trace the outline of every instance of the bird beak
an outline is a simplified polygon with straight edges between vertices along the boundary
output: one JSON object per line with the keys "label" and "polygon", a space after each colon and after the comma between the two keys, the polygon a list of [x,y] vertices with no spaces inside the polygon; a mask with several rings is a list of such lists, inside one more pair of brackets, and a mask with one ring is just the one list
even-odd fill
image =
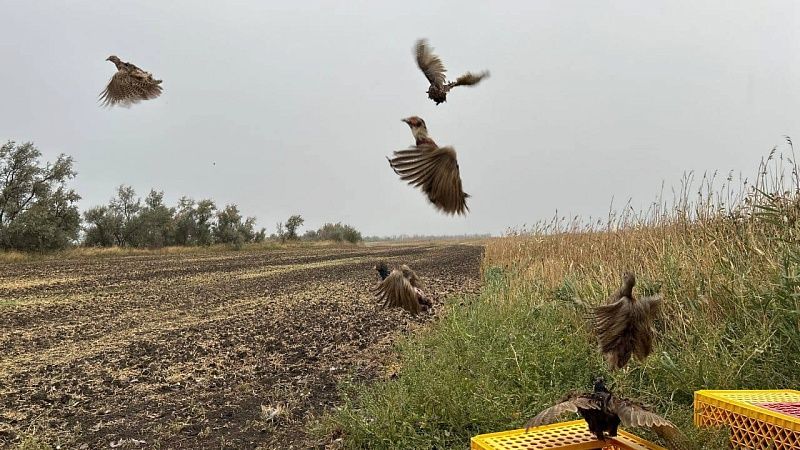
{"label": "bird beak", "polygon": [[401,120],[401,121],[406,123],[409,124],[409,120],[408,118],[404,118],[402,119]]}

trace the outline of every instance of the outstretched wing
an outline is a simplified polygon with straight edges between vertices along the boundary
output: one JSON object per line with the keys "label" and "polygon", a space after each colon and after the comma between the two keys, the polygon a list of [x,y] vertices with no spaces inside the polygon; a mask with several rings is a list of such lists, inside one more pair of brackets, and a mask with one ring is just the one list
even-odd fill
{"label": "outstretched wing", "polygon": [[100,101],[103,106],[112,106],[117,105],[128,107],[143,100],[148,100],[156,98],[162,94],[161,80],[155,80],[150,74],[139,69],[134,66],[134,70],[118,70],[111,79],[105,89],[100,95]]}
{"label": "outstretched wing", "polygon": [[680,442],[684,437],[678,428],[668,420],[655,413],[651,412],[642,405],[629,400],[612,397],[609,403],[609,410],[617,414],[625,427],[646,427],[650,428],[660,436],[671,441]]}
{"label": "outstretched wing", "polygon": [[465,214],[468,209],[466,205],[466,199],[470,196],[463,191],[455,150],[451,147],[444,147],[438,148],[432,145],[423,144],[409,149],[394,152],[394,158],[389,160],[391,167],[400,175],[401,179],[421,189],[428,197],[429,201],[439,209],[448,214]]}
{"label": "outstretched wing", "polygon": [[594,308],[593,312],[595,331],[600,349],[612,369],[618,369],[624,367],[627,363],[633,350],[633,343],[631,339],[629,325],[631,304],[627,298],[622,298],[614,303]]}
{"label": "outstretched wing", "polygon": [[383,307],[400,307],[414,314],[420,313],[420,305],[417,298],[417,294],[415,289],[410,282],[404,275],[402,271],[395,269],[382,281],[375,288],[374,293],[377,299],[383,302]]}
{"label": "outstretched wing", "polygon": [[654,317],[658,312],[662,299],[660,295],[640,298],[631,306],[635,309],[633,316],[637,319],[633,325],[633,353],[639,360],[644,360],[652,351],[654,337],[652,325]]}
{"label": "outstretched wing", "polygon": [[489,77],[489,71],[484,71],[478,74],[475,74],[468,72],[461,76],[456,79],[456,81],[448,84],[448,90],[453,87],[460,86],[472,86],[477,84],[485,78]]}
{"label": "outstretched wing", "polygon": [[431,84],[441,87],[445,84],[445,74],[446,70],[440,58],[432,53],[432,48],[427,45],[427,42],[424,38],[417,41],[415,49],[417,64]]}
{"label": "outstretched wing", "polygon": [[638,298],[637,302],[642,305],[641,306],[644,310],[648,318],[652,318],[659,313],[661,306],[663,302],[663,297],[659,294],[651,296]]}
{"label": "outstretched wing", "polygon": [[553,423],[562,415],[568,412],[577,413],[579,408],[587,410],[589,409],[598,410],[601,408],[600,403],[589,397],[577,395],[573,395],[564,401],[542,411],[526,423],[525,427],[527,432],[532,427]]}

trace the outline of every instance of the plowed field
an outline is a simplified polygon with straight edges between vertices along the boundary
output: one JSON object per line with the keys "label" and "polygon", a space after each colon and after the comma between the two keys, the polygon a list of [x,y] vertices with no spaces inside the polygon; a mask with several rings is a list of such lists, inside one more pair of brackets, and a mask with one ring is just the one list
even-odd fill
{"label": "plowed field", "polygon": [[412,317],[403,311],[378,309],[369,291],[378,278],[371,269],[377,259],[412,265],[437,306],[450,294],[478,291],[481,246],[469,245],[413,244],[334,248],[329,247],[190,254],[53,259],[0,264],[0,447],[12,447],[30,436],[55,448],[307,448],[316,444],[303,431],[306,422],[338,402],[337,383],[343,377],[371,380],[386,376],[392,340],[430,320],[437,313]]}

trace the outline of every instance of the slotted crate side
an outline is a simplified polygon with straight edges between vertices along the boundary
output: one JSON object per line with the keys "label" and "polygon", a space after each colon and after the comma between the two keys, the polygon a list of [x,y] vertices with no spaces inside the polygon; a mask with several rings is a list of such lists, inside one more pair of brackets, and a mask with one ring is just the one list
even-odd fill
{"label": "slotted crate side", "polygon": [[615,438],[610,439],[605,443],[599,442],[588,430],[586,424],[583,420],[560,423],[533,428],[527,433],[522,429],[479,435],[471,439],[471,450],[602,450],[666,450],[661,447],[623,431]]}
{"label": "slotted crate side", "polygon": [[797,403],[800,399],[800,392],[789,390],[773,390],[771,391],[699,391],[695,392],[694,413],[694,423],[699,427],[713,427],[726,426],[730,427],[732,444],[741,448],[760,450],[766,448],[778,450],[800,450],[800,418],[770,409],[764,404],[779,404],[784,405]]}
{"label": "slotted crate side", "polygon": [[[800,405],[800,391],[790,390],[701,390],[695,392],[695,407],[699,403],[724,408],[736,413],[753,418],[770,422],[795,431],[800,431],[800,416],[791,414],[790,405]],[[778,404],[788,408],[784,411],[777,411],[765,405]]]}

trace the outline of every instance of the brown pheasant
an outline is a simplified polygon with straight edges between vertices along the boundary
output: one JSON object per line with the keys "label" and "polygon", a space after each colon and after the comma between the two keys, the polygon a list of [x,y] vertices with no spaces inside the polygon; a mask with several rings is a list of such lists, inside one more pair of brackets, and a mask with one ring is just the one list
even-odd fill
{"label": "brown pheasant", "polygon": [[390,164],[393,169],[403,180],[416,187],[420,187],[434,206],[447,214],[465,214],[469,210],[466,204],[466,199],[470,196],[463,192],[457,159],[455,150],[451,147],[440,147],[429,137],[425,123],[421,118],[413,116],[402,120],[410,126],[416,145],[406,150],[395,151],[393,158],[389,159]]}
{"label": "brown pheasant", "polygon": [[621,369],[628,363],[632,355],[636,356],[638,360],[643,360],[651,353],[653,338],[652,323],[663,299],[660,295],[638,298],[633,295],[633,288],[635,284],[635,275],[627,271],[623,276],[622,286],[610,296],[605,305],[594,308],[594,323],[599,347],[609,365],[611,370]]}
{"label": "brown pheasant", "polygon": [[122,62],[117,56],[111,55],[107,59],[115,64],[117,71],[113,76],[105,89],[100,95],[101,104],[108,107],[117,105],[125,107],[128,107],[143,100],[148,100],[156,98],[162,94],[161,80],[155,80],[151,74],[128,62]]}
{"label": "brown pheasant", "polygon": [[453,87],[460,86],[473,86],[489,76],[489,71],[484,71],[478,74],[473,74],[468,72],[457,78],[455,82],[446,82],[445,74],[446,70],[440,58],[432,53],[432,48],[428,47],[426,39],[421,39],[417,41],[415,49],[416,62],[428,80],[430,84],[427,94],[437,105],[446,101],[447,94]]}
{"label": "brown pheasant", "polygon": [[390,271],[386,263],[380,262],[373,268],[379,272],[382,281],[375,287],[374,292],[376,297],[379,301],[383,301],[383,307],[400,307],[414,314],[418,314],[421,311],[427,311],[432,307],[432,303],[425,295],[420,286],[419,279],[411,268],[404,264],[398,268]]}

